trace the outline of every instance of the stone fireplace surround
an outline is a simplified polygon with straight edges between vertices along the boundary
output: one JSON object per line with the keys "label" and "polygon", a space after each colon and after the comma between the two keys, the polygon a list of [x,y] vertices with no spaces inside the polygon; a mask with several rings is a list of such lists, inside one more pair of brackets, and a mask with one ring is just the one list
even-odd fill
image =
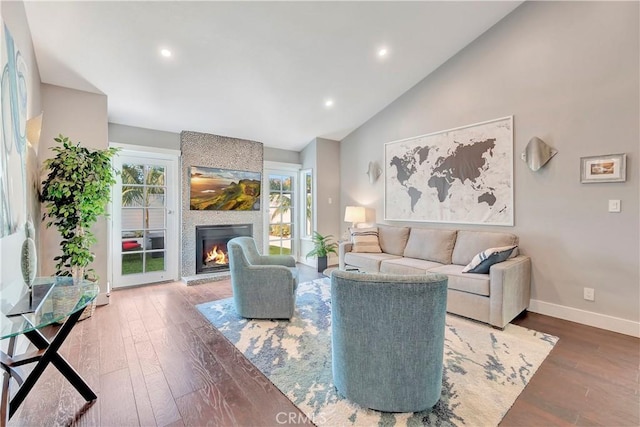
{"label": "stone fireplace surround", "polygon": [[181,142],[182,213],[181,240],[182,259],[181,266],[181,276],[183,281],[188,284],[194,284],[214,280],[228,276],[228,272],[218,273],[196,274],[196,226],[209,225],[252,224],[254,238],[259,249],[263,243],[263,211],[193,211],[189,209],[189,167],[194,166],[209,167],[259,172],[263,174],[262,178],[264,187],[263,158],[263,144],[259,142],[189,131],[183,131],[180,136]]}

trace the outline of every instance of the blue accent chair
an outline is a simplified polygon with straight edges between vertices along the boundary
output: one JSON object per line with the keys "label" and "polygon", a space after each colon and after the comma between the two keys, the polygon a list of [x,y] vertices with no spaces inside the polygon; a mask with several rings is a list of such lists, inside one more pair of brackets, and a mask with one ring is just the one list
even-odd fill
{"label": "blue accent chair", "polygon": [[227,244],[234,302],[237,313],[243,318],[274,319],[289,319],[294,315],[295,301],[295,293],[298,282],[298,274],[294,257],[285,255],[273,256],[264,256],[259,254],[254,239],[250,237],[237,237],[230,240]]}
{"label": "blue accent chair", "polygon": [[332,352],[333,380],[338,392],[348,399],[364,407],[386,412],[416,412],[430,409],[437,403],[441,395],[447,289],[447,276],[438,274],[412,275],[365,274],[336,270],[331,275],[332,322]]}

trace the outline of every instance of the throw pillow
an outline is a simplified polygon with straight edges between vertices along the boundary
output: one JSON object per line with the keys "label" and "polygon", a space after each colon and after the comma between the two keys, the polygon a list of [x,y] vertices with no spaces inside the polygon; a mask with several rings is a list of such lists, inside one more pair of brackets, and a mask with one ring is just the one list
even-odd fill
{"label": "throw pillow", "polygon": [[124,251],[128,251],[138,249],[142,248],[141,247],[141,245],[137,243],[137,241],[133,240],[135,241],[123,241],[122,244],[122,250]]}
{"label": "throw pillow", "polygon": [[475,255],[471,262],[461,271],[464,273],[480,273],[485,274],[489,273],[490,267],[495,264],[504,261],[509,258],[514,249],[517,248],[517,245],[502,247],[490,248]]}
{"label": "throw pillow", "polygon": [[371,227],[369,228],[351,228],[352,252],[367,253],[381,253],[382,251],[379,244],[378,235],[378,227]]}

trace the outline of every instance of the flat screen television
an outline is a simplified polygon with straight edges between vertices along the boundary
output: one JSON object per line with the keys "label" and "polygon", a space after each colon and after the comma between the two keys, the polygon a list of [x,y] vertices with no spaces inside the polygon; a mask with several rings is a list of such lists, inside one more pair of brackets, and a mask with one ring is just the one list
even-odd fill
{"label": "flat screen television", "polygon": [[260,211],[261,172],[256,172],[192,166],[189,171],[190,181],[190,210]]}

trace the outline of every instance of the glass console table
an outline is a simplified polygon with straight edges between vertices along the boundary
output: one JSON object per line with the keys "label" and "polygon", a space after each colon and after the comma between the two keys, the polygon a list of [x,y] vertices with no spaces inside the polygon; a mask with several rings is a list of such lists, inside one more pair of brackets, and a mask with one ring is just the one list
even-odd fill
{"label": "glass console table", "polygon": [[[0,426],[5,426],[36,383],[49,363],[53,364],[58,370],[76,389],[86,401],[93,401],[98,397],[80,376],[57,351],[68,336],[80,317],[84,308],[96,298],[99,292],[99,287],[95,282],[83,281],[75,286],[70,277],[49,277],[47,278],[37,278],[33,286],[33,299],[30,303],[28,297],[17,304],[10,304],[6,301],[0,299],[0,326],[1,340],[9,339],[6,352],[0,350],[0,362],[3,377],[2,396],[0,411]],[[23,354],[15,355],[16,338],[23,335],[38,349]],[[38,330],[54,323],[62,324],[51,342]],[[19,366],[31,363],[37,363],[28,375],[24,376]],[[19,386],[12,399],[10,389],[12,378]]]}

